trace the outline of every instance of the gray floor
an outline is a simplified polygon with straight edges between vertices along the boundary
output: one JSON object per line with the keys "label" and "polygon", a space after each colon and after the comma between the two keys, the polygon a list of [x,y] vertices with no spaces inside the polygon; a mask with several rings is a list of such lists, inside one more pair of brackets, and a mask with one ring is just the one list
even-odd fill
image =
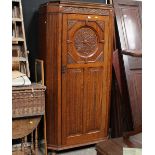
{"label": "gray floor", "polygon": [[[63,151],[59,152],[57,152],[57,155],[95,155],[97,154],[95,149],[95,145],[91,145],[91,146],[79,148],[68,150]],[[37,154],[40,155],[45,155],[44,143],[41,143],[38,148]],[[14,152],[16,150],[18,152],[20,150],[21,150],[21,146],[22,145],[18,144],[13,146],[13,149],[14,154],[12,155],[17,155],[17,154],[16,152]],[[27,144],[29,152],[28,150],[29,153],[30,151],[30,144]],[[48,155],[50,155],[50,151],[49,150]],[[18,154],[18,155],[20,154],[18,153]],[[29,154],[28,152],[27,154]]]}
{"label": "gray floor", "polygon": [[[97,154],[95,148],[96,147],[87,147],[89,148],[76,149],[69,151],[60,152],[60,154],[58,151],[57,155],[96,155]],[[42,149],[44,148],[40,149],[40,151],[39,155],[44,155],[44,149]],[[50,155],[50,153],[47,154]]]}
{"label": "gray floor", "polygon": [[69,151],[64,153],[58,153],[58,155],[96,155],[96,151],[94,147],[90,147],[90,148],[81,149],[79,150],[77,149],[73,151]]}

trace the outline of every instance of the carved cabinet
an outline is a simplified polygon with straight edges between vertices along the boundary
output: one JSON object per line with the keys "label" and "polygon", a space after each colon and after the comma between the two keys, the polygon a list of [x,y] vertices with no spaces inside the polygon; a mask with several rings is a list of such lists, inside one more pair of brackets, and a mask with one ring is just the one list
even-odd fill
{"label": "carved cabinet", "polygon": [[81,2],[76,2],[54,1],[55,2],[50,2],[40,7],[39,16],[39,33],[40,37],[39,50],[39,57],[45,61],[45,82],[47,87],[46,96],[46,108],[47,130],[47,139],[48,149],[59,150],[95,143],[104,139],[108,136],[109,110],[110,91],[111,83],[112,50],[113,30],[113,12],[112,7],[95,3],[93,4]]}

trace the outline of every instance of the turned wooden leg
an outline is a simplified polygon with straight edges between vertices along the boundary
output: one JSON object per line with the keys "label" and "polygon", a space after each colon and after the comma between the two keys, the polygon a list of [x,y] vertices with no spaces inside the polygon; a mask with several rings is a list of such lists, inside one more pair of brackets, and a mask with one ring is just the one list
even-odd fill
{"label": "turned wooden leg", "polygon": [[35,131],[35,154],[38,155],[38,126]]}
{"label": "turned wooden leg", "polygon": [[25,136],[24,139],[24,153],[29,151],[27,143],[27,136]]}
{"label": "turned wooden leg", "polygon": [[24,145],[27,149],[27,136],[25,136],[24,139]]}
{"label": "turned wooden leg", "polygon": [[31,154],[34,153],[34,142],[33,135],[33,131],[31,134]]}
{"label": "turned wooden leg", "polygon": [[22,138],[21,141],[21,151],[24,151],[24,138]]}

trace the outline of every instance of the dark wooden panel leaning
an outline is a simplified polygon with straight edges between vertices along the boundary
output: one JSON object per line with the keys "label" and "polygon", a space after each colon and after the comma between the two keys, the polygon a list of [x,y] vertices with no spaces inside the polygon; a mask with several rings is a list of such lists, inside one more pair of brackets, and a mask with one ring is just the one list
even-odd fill
{"label": "dark wooden panel leaning", "polygon": [[[133,130],[133,123],[132,119],[130,103],[129,99],[129,95],[127,86],[125,73],[122,55],[121,55],[120,51],[116,50],[113,53],[113,70],[112,86],[111,105],[111,112],[110,116],[111,120],[110,124],[111,126],[111,137],[119,137],[123,135],[123,132]],[[116,39],[119,39],[118,36],[119,35],[116,35]],[[117,46],[118,48],[118,45]]]}
{"label": "dark wooden panel leaning", "polygon": [[142,16],[141,11],[141,2],[135,1],[137,2],[131,1],[126,1],[116,0],[115,2],[114,0],[114,5],[116,17],[118,28],[121,46],[121,51],[122,51],[125,70],[128,88],[132,113],[134,128],[134,129],[138,128],[143,125],[142,124],[142,50],[142,29],[141,20]]}
{"label": "dark wooden panel leaning", "polygon": [[112,58],[113,36],[113,10],[111,6],[97,3],[76,2],[56,1],[47,3],[40,8],[39,15],[39,25],[40,29],[39,33],[40,37],[39,50],[39,58],[43,59],[45,63],[45,84],[47,87],[46,95],[47,137],[48,149],[55,150],[60,150],[96,143],[108,137],[109,121],[110,93],[112,73]]}

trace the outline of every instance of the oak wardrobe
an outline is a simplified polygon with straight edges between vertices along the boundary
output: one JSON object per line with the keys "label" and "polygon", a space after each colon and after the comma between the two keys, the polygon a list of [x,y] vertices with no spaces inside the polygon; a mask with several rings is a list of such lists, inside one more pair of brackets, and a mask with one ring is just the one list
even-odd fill
{"label": "oak wardrobe", "polygon": [[45,72],[45,85],[47,86],[46,97],[47,142],[48,148],[49,149],[58,151],[59,150],[96,143],[108,137],[109,114],[111,81],[113,38],[113,10],[111,6],[97,3],[93,3],[73,1],[52,1],[40,7],[39,12],[39,58],[44,60]]}

